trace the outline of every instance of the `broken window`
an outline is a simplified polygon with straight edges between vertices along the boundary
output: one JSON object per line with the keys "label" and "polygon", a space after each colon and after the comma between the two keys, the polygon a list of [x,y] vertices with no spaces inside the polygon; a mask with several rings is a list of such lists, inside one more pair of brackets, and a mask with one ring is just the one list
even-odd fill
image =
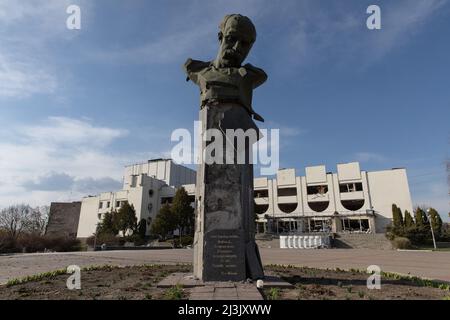
{"label": "broken window", "polygon": [[350,183],[340,184],[339,186],[341,194],[342,193],[354,192],[359,191],[363,191],[362,183],[358,182],[359,183]]}
{"label": "broken window", "polygon": [[254,190],[254,198],[267,198],[268,196],[268,190],[266,189],[262,190]]}
{"label": "broken window", "polygon": [[173,198],[174,197],[162,197],[161,200],[161,204],[172,204]]}
{"label": "broken window", "polygon": [[342,227],[343,231],[354,232],[358,233],[359,232],[366,232],[370,230],[369,220],[364,218],[360,219],[353,218],[351,219],[345,218],[341,220],[342,222]]}
{"label": "broken window", "polygon": [[310,222],[311,232],[330,232],[331,228],[331,220],[329,219],[311,219]]}
{"label": "broken window", "polygon": [[326,185],[321,185],[317,186],[307,186],[307,194],[309,195],[324,194],[328,193],[328,186]]}

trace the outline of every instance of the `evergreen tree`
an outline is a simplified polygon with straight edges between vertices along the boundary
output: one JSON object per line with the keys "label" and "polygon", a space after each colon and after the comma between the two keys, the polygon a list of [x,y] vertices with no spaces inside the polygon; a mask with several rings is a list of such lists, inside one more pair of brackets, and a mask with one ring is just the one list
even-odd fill
{"label": "evergreen tree", "polygon": [[442,227],[443,223],[441,218],[437,211],[433,208],[429,208],[429,213],[431,221],[432,228],[436,238],[440,238],[440,237],[442,233]]}
{"label": "evergreen tree", "polygon": [[402,235],[404,227],[404,223],[402,213],[400,208],[399,208],[394,204],[392,204],[393,227],[392,231],[393,231],[395,235],[399,236]]}
{"label": "evergreen tree", "polygon": [[101,222],[97,225],[97,234],[100,235],[117,235],[118,231],[114,224],[114,218],[115,212],[108,212],[106,213],[105,213],[103,218]]}
{"label": "evergreen tree", "polygon": [[406,210],[405,212],[404,219],[404,225],[406,229],[410,229],[415,227],[415,224],[413,219],[409,211]]}
{"label": "evergreen tree", "polygon": [[192,232],[194,225],[194,219],[195,221],[194,213],[194,209],[191,205],[191,201],[189,196],[183,186],[177,190],[172,202],[171,211],[173,215],[176,222],[176,225],[179,230],[180,234],[180,238],[181,238],[183,231],[186,230],[189,232]]}
{"label": "evergreen tree", "polygon": [[134,232],[136,230],[137,222],[136,213],[134,207],[127,202],[125,202],[119,210],[113,215],[113,219],[115,228],[123,233],[124,237],[128,231],[130,230]]}
{"label": "evergreen tree", "polygon": [[425,212],[422,208],[418,207],[417,207],[415,211],[415,223],[417,228],[427,228],[428,224],[428,220]]}
{"label": "evergreen tree", "polygon": [[171,232],[176,228],[176,219],[174,219],[174,215],[172,214],[171,209],[169,204],[164,204],[161,208],[159,212],[156,216],[154,221],[151,226],[151,232],[156,235],[160,236],[162,239],[166,239],[167,235]]}
{"label": "evergreen tree", "polygon": [[145,239],[146,234],[147,230],[147,223],[146,219],[141,219],[137,227],[139,237],[142,239]]}

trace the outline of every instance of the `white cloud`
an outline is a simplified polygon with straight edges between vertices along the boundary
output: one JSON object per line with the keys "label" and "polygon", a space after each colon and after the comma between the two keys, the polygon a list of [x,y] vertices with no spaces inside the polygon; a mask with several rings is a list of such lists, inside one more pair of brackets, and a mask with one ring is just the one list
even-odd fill
{"label": "white cloud", "polygon": [[96,126],[90,122],[76,119],[57,117],[49,117],[45,123],[31,126],[16,126],[10,135],[0,143],[0,174],[2,181],[0,188],[0,206],[21,202],[36,204],[45,204],[47,200],[55,201],[71,197],[78,199],[87,193],[110,191],[102,188],[117,187],[122,176],[123,166],[136,161],[133,155],[122,156],[110,151],[111,144],[117,139],[128,135],[126,130]]}
{"label": "white cloud", "polygon": [[373,61],[381,58],[395,48],[410,41],[412,37],[423,29],[423,24],[429,21],[444,5],[448,4],[448,0],[424,0],[422,1],[406,1],[396,2],[391,6],[382,7],[382,30],[376,33],[376,36],[368,38],[370,46],[370,50],[368,54]]}
{"label": "white cloud", "polygon": [[54,75],[44,68],[38,67],[38,63],[29,61],[25,62],[13,61],[0,53],[0,97],[26,97],[33,94],[44,93],[54,93],[57,87],[57,81],[55,75]]}
{"label": "white cloud", "polygon": [[46,124],[33,126],[23,127],[20,128],[21,134],[37,143],[73,144],[82,145],[88,141],[89,145],[102,146],[111,143],[114,139],[128,135],[128,130],[95,126],[90,122],[83,120],[73,119],[65,117],[49,117]]}
{"label": "white cloud", "polygon": [[[24,0],[20,1],[12,0],[1,0],[0,6],[0,98],[12,99],[17,98],[25,98],[37,94],[55,94],[60,87],[61,80],[56,70],[51,49],[48,45],[53,41],[75,38],[78,33],[67,30],[65,23],[67,16],[66,9],[68,5],[74,2],[69,0],[54,0],[42,1]],[[90,6],[83,1],[83,6],[86,12]]]}
{"label": "white cloud", "polygon": [[181,61],[188,58],[205,38],[208,39],[207,35],[212,33],[211,28],[198,26],[193,29],[184,29],[177,32],[162,36],[160,35],[156,38],[142,45],[129,48],[122,48],[114,50],[110,49],[106,51],[104,50],[95,50],[86,54],[99,62],[120,63],[157,64],[162,64]]}
{"label": "white cloud", "polygon": [[380,154],[375,153],[371,152],[358,152],[354,155],[354,159],[355,159],[360,162],[384,162],[388,159],[386,157]]}
{"label": "white cloud", "polygon": [[445,221],[450,221],[448,214],[450,213],[450,209],[449,188],[446,183],[445,179],[436,179],[436,178],[429,181],[423,181],[420,186],[417,186],[417,183],[412,185],[412,199],[415,207],[416,206],[434,207]]}
{"label": "white cloud", "polygon": [[65,173],[51,172],[34,180],[26,181],[22,186],[28,191],[58,191],[63,192],[67,191],[81,193],[95,193],[101,191],[120,190],[123,184],[118,180],[113,179],[109,177],[99,178],[76,178]]}
{"label": "white cloud", "polygon": [[152,37],[144,39],[142,44],[120,48],[114,47],[94,49],[85,52],[86,56],[99,62],[116,63],[161,64],[184,62],[189,57],[196,59],[212,59],[218,47],[217,34],[219,30],[218,25],[226,14],[239,13],[250,16],[253,20],[262,18],[270,13],[270,8],[277,6],[270,1],[252,0],[218,0],[211,2],[192,0],[188,4],[182,3],[177,4],[177,9],[169,9],[170,17],[161,29],[152,33]]}
{"label": "white cloud", "polygon": [[369,31],[366,26],[367,15],[364,6],[357,6],[347,3],[330,4],[324,11],[324,4],[312,1],[307,1],[296,3],[288,2],[291,8],[288,12],[284,11],[284,21],[290,24],[285,33],[281,33],[276,47],[282,59],[286,61],[291,70],[297,70],[291,66],[307,66],[311,64],[324,63],[347,67],[349,63],[364,68],[377,62],[395,49],[412,41],[414,37],[425,29],[424,25],[432,20],[448,2],[448,0],[434,0],[414,1],[400,0],[380,4],[381,9],[382,29],[375,31]]}

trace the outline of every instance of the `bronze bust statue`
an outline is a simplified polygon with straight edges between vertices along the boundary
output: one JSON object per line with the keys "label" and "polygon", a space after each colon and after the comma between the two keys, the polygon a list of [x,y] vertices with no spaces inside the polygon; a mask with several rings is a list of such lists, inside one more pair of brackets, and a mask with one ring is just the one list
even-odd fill
{"label": "bronze bust statue", "polygon": [[189,59],[185,62],[184,69],[187,75],[187,81],[191,80],[199,86],[201,91],[201,108],[207,105],[217,105],[221,103],[235,103],[244,107],[255,120],[262,121],[265,120],[252,109],[252,96],[253,90],[264,83],[267,79],[266,73],[261,69],[248,64],[242,65],[253,45],[256,39],[256,31],[255,27],[249,18],[238,14],[226,15],[219,27],[220,31],[218,35],[220,46],[217,57],[214,61],[206,62]]}

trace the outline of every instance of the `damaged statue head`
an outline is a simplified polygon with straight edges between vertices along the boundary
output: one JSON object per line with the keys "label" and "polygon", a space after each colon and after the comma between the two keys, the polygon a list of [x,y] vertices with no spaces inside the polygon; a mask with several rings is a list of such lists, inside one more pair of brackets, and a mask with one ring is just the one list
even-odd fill
{"label": "damaged statue head", "polygon": [[267,76],[264,71],[249,64],[241,65],[249,53],[256,39],[256,30],[253,24],[249,18],[238,14],[232,14],[224,17],[219,27],[220,31],[218,35],[220,45],[218,54],[215,60],[207,62],[189,59],[185,63],[184,68],[187,75],[187,80],[191,80],[200,87],[201,95],[201,107],[222,103],[235,103],[244,107],[255,120],[262,121],[265,120],[252,109],[252,100],[253,90],[262,84],[267,80]]}

